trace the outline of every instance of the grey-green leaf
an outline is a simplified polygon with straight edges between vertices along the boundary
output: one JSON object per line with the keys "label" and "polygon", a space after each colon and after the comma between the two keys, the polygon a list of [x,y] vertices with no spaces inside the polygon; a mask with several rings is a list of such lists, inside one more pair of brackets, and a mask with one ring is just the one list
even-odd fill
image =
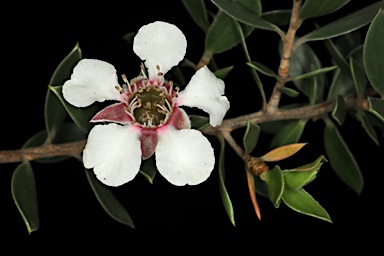
{"label": "grey-green leaf", "polygon": [[107,186],[106,186],[99,181],[91,170],[86,169],[85,172],[90,185],[97,199],[103,208],[107,213],[111,217],[117,221],[130,227],[135,228],[134,224],[130,216],[126,210]]}
{"label": "grey-green leaf", "polygon": [[317,76],[324,74],[333,70],[337,68],[337,66],[333,66],[329,67],[321,68],[302,74],[301,74],[295,77],[290,78],[289,80],[295,80],[311,78]]}
{"label": "grey-green leaf", "polygon": [[350,72],[344,71],[341,69],[337,69],[334,74],[333,77],[327,97],[327,100],[330,101],[336,99],[338,95],[344,96],[345,95],[353,91],[354,89],[354,83],[351,75]]}
{"label": "grey-green leaf", "polygon": [[50,86],[50,88],[60,100],[71,117],[76,124],[85,131],[88,132],[92,126],[89,121],[90,121],[93,116],[97,113],[98,109],[97,105],[92,105],[88,107],[82,108],[77,108],[69,104],[63,97],[62,90],[62,86]]}
{"label": "grey-green leaf", "polygon": [[256,146],[257,144],[260,132],[260,127],[256,124],[248,120],[247,122],[247,126],[245,134],[243,138],[243,142],[245,151],[247,154],[250,154]]}
{"label": "grey-green leaf", "polygon": [[269,198],[275,207],[278,208],[280,204],[280,200],[284,189],[284,180],[283,175],[279,166],[276,165],[273,169],[268,171],[261,174],[260,177],[263,181],[267,183],[268,187],[268,190]]}
{"label": "grey-green leaf", "polygon": [[279,89],[286,95],[290,97],[295,97],[299,96],[300,93],[297,91],[293,89],[287,87],[283,87]]}
{"label": "grey-green leaf", "polygon": [[318,218],[324,220],[328,222],[332,222],[329,215],[325,209],[309,194],[303,189],[293,190],[286,187],[282,195],[282,199],[285,204],[293,210],[306,215]]}
{"label": "grey-green leaf", "polygon": [[182,0],[182,2],[196,24],[206,33],[208,29],[210,24],[209,22],[205,4],[203,0]]}
{"label": "grey-green leaf", "polygon": [[222,202],[229,218],[232,224],[235,226],[234,212],[231,200],[225,186],[225,164],[224,166],[225,158],[225,141],[221,137],[220,142],[221,146],[219,158],[219,168],[218,166],[219,172],[219,186]]}
{"label": "grey-green leaf", "polygon": [[[52,141],[60,127],[64,123],[67,113],[60,101],[48,87],[45,102],[45,108],[44,112],[45,118],[45,123],[48,134],[47,140]],[[50,86],[55,86],[62,85],[66,80],[70,78],[73,68],[82,57],[81,51],[79,46],[80,45],[76,44],[72,51],[62,60],[55,70],[50,80]]]}
{"label": "grey-green leaf", "polygon": [[246,64],[252,68],[263,74],[267,76],[272,77],[278,78],[278,75],[276,74],[270,69],[264,65],[258,62],[253,61],[251,62],[247,62]]}
{"label": "grey-green leaf", "polygon": [[345,72],[349,73],[350,69],[350,68],[347,62],[341,52],[333,42],[331,39],[328,39],[324,41],[324,43],[327,49],[331,55],[336,64]]}
{"label": "grey-green leaf", "polygon": [[13,199],[21,215],[29,233],[36,231],[39,227],[39,215],[37,197],[36,187],[34,174],[31,166],[29,162],[24,162],[19,164],[13,174],[11,181],[11,190]]}
{"label": "grey-green leaf", "polygon": [[278,26],[285,26],[289,24],[291,15],[291,10],[287,9],[289,10],[274,10],[266,12],[261,13],[261,17],[265,19],[265,20]]}
{"label": "grey-green leaf", "polygon": [[324,139],[325,149],[330,163],[333,169],[339,178],[348,186],[353,189],[356,193],[360,194],[364,186],[364,180],[360,169],[353,155],[340,134],[336,126],[332,122],[331,120],[327,119],[324,131]]}
{"label": "grey-green leaf", "polygon": [[331,115],[334,119],[340,126],[344,123],[346,115],[346,110],[345,101],[343,97],[339,95],[338,95],[333,108]]}
{"label": "grey-green leaf", "polygon": [[[384,52],[383,48],[384,42],[384,12],[382,9],[375,17],[372,22],[368,30],[364,45],[363,53],[364,65],[367,76],[373,87],[384,99]],[[382,0],[381,2],[383,6],[380,8],[384,9],[384,5]]]}
{"label": "grey-green leaf", "polygon": [[[240,38],[238,36],[237,28],[235,23],[233,19],[225,13],[221,11],[219,11],[212,23],[207,33],[205,40],[205,47],[206,51],[213,53],[220,53],[230,49],[236,45],[240,42]],[[244,37],[248,36],[253,30],[246,29],[243,25],[242,29],[244,33]]]}
{"label": "grey-green leaf", "polygon": [[195,115],[190,115],[189,117],[191,122],[191,126],[194,130],[195,129],[199,130],[205,127],[210,125],[209,122],[209,118],[205,116]]}
{"label": "grey-green leaf", "polygon": [[315,162],[294,169],[286,170],[282,171],[284,178],[284,180],[285,186],[291,189],[296,190],[301,188],[309,183],[315,179],[316,175],[323,163],[327,161],[325,157],[323,155],[319,157],[314,161]]}
{"label": "grey-green leaf", "polygon": [[323,16],[338,10],[339,9],[349,2],[351,0],[320,0],[322,1],[316,0],[305,0],[305,1],[301,9],[299,14],[299,18],[304,19],[306,19],[316,17]]}
{"label": "grey-green leaf", "polygon": [[234,65],[227,67],[220,69],[219,69],[214,72],[215,76],[221,79],[225,79],[226,77],[232,69],[233,69]]}
{"label": "grey-green leaf", "polygon": [[363,128],[364,128],[368,135],[374,142],[378,147],[379,145],[379,143],[377,134],[369,120],[364,112],[360,110],[358,110],[357,113],[359,119],[362,124]]}
{"label": "grey-green leaf", "polygon": [[348,33],[358,29],[370,23],[375,16],[378,12],[380,8],[384,10],[384,1],[379,1],[370,5],[360,9],[352,13],[317,29],[304,36],[302,39],[304,41],[313,41],[326,39],[334,37]]}
{"label": "grey-green leaf", "polygon": [[384,99],[375,98],[371,97],[367,97],[368,103],[368,111],[374,115],[384,123]]}
{"label": "grey-green leaf", "polygon": [[153,183],[153,181],[157,172],[154,161],[153,156],[148,159],[144,160],[141,167],[140,172],[152,185]]}
{"label": "grey-green leaf", "polygon": [[[243,23],[260,29],[274,31],[278,31],[279,29],[277,26],[267,21],[260,17],[261,13],[261,7],[260,0],[243,0],[239,1],[231,0],[212,0],[212,2],[220,8],[224,12],[228,15],[237,20]],[[251,9],[250,6],[254,6],[254,9]]]}
{"label": "grey-green leaf", "polygon": [[355,87],[357,95],[360,99],[364,94],[364,93],[367,83],[367,81],[363,67],[361,67],[351,56],[350,60],[350,64],[351,72]]}
{"label": "grey-green leaf", "polygon": [[277,147],[289,144],[297,143],[299,140],[304,130],[307,120],[303,119],[299,119],[286,125],[280,130],[276,134],[272,139],[270,143],[270,148],[277,148]]}

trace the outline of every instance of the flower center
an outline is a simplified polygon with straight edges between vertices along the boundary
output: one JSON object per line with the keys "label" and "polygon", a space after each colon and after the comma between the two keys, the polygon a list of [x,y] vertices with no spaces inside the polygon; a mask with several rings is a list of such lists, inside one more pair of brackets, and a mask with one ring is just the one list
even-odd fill
{"label": "flower center", "polygon": [[166,111],[164,110],[166,102],[165,103],[166,97],[164,91],[157,87],[153,88],[149,87],[145,89],[140,88],[135,96],[138,97],[138,102],[140,102],[138,107],[134,109],[133,114],[137,122],[144,125],[155,126],[163,123],[166,117]]}

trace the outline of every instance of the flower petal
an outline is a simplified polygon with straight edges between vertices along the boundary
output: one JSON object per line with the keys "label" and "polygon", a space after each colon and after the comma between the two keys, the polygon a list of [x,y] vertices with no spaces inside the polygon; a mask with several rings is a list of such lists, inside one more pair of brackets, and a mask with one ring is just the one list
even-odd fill
{"label": "flower petal", "polygon": [[145,64],[148,70],[150,80],[156,78],[158,71],[156,65],[160,66],[160,71],[164,74],[168,72],[171,68],[179,63],[184,57],[186,52],[187,42],[185,37],[181,30],[174,25],[165,22],[157,21],[140,28],[134,39],[133,50],[142,60],[145,60]]}
{"label": "flower petal", "polygon": [[189,117],[183,109],[176,107],[173,108],[172,113],[167,123],[167,125],[171,125],[172,126],[176,129],[178,130],[183,129],[190,129],[191,127],[191,123]]}
{"label": "flower petal", "polygon": [[199,131],[191,129],[176,130],[170,127],[160,132],[159,130],[159,141],[155,152],[156,158],[156,165],[159,173],[167,179],[172,184],[180,186],[187,184],[194,185],[201,183],[209,177],[214,167],[215,159],[213,148],[207,138]]}
{"label": "flower petal", "polygon": [[206,112],[210,115],[210,125],[215,126],[220,125],[230,105],[227,97],[223,96],[224,92],[224,82],[216,77],[205,65],[197,71],[192,77],[191,80],[185,89],[179,93],[179,96],[176,103],[180,106],[196,107],[201,109]]}
{"label": "flower petal", "polygon": [[93,168],[98,179],[105,184],[111,186],[119,186],[126,183],[134,178],[139,171],[141,160],[141,151],[139,139],[138,140],[139,131],[136,126],[130,125],[123,126],[113,123],[106,125],[96,125],[90,132],[87,143],[83,152],[83,158],[84,166],[89,169]]}
{"label": "flower petal", "polygon": [[103,61],[91,59],[83,59],[76,65],[71,76],[71,79],[66,81],[63,86],[63,96],[69,103],[77,107],[85,107],[90,105],[96,101],[102,102],[106,100],[120,100],[121,96],[119,92],[114,87],[119,85],[116,71],[113,65]]}
{"label": "flower petal", "polygon": [[145,160],[152,156],[155,151],[158,141],[158,134],[156,130],[154,129],[149,129],[143,128],[140,133],[140,137],[139,138],[141,146],[142,158]]}
{"label": "flower petal", "polygon": [[106,107],[100,111],[92,118],[91,122],[113,122],[121,124],[127,124],[131,122],[132,118],[126,113],[125,108],[127,107],[126,103],[120,102],[119,102]]}

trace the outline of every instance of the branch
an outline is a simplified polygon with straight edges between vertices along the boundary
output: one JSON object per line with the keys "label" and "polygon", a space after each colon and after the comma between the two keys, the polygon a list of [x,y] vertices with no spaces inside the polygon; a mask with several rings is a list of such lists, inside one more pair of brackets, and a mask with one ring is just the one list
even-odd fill
{"label": "branch", "polygon": [[289,75],[290,61],[293,50],[295,35],[297,31],[301,25],[302,21],[299,17],[299,14],[301,6],[301,0],[294,0],[291,17],[290,24],[288,31],[284,39],[284,46],[279,68],[278,67],[278,72],[279,78],[277,81],[272,93],[270,99],[268,103],[267,111],[277,111],[281,96],[281,91],[280,89],[284,86]]}

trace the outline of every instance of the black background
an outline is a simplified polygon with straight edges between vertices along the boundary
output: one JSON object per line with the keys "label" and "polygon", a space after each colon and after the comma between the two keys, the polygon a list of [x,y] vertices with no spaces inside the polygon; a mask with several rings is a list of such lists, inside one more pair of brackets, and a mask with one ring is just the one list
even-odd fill
{"label": "black background", "polygon": [[[130,214],[136,226],[135,230],[118,223],[107,215],[96,200],[88,183],[81,163],[74,159],[57,164],[46,165],[32,162],[36,178],[40,216],[40,229],[29,235],[12,199],[10,185],[12,173],[18,164],[1,164],[0,169],[0,211],[1,231],[0,248],[9,245],[15,248],[47,250],[52,247],[56,251],[66,248],[72,249],[75,243],[85,248],[124,249],[127,254],[131,248],[177,251],[175,245],[181,245],[188,250],[194,249],[203,250],[205,245],[212,245],[215,249],[232,247],[257,252],[262,249],[279,250],[279,244],[289,241],[291,245],[280,249],[295,252],[305,245],[327,248],[334,243],[345,249],[363,246],[367,249],[374,245],[378,237],[372,234],[372,230],[381,229],[380,217],[381,191],[378,176],[382,170],[383,147],[378,147],[373,143],[357,121],[349,117],[340,130],[359,164],[365,179],[365,188],[360,196],[344,185],[333,172],[328,162],[324,164],[316,179],[306,189],[328,212],[333,220],[332,224],[294,212],[283,204],[276,210],[267,198],[258,197],[263,221],[257,219],[250,201],[243,164],[228,145],[226,154],[227,188],[234,205],[236,228],[230,223],[220,198],[216,167],[209,179],[200,185],[180,187],[174,186],[157,174],[154,184],[149,184],[141,174],[131,182],[113,190]],[[77,3],[59,2],[52,4],[14,4],[2,8],[1,22],[2,34],[2,88],[0,105],[2,114],[1,127],[0,150],[18,149],[32,135],[44,129],[44,100],[50,78],[56,67],[78,42],[85,58],[97,58],[113,64],[119,73],[132,77],[138,75],[140,60],[133,52],[132,47],[122,37],[129,32],[135,32],[143,25],[158,20],[166,21],[177,25],[184,33],[188,41],[186,58],[197,63],[204,49],[204,33],[196,26],[180,1],[127,2],[126,4],[81,6]],[[245,60],[241,47],[237,46],[225,54],[216,56],[216,62],[221,67],[236,65],[226,80],[226,94],[231,103],[231,108],[227,114],[228,118],[255,111],[262,105]],[[278,164],[284,169],[311,162],[324,152],[322,137],[323,123],[310,121],[300,141],[309,143],[296,155]],[[276,71],[279,63],[277,48],[279,37],[272,32],[258,31],[246,40],[252,60],[262,62]],[[362,1],[352,0],[344,9],[315,21],[321,25],[376,1]],[[290,8],[291,1],[263,1],[264,10]],[[253,154],[257,156],[266,153],[270,136],[263,133]],[[315,42],[310,45],[323,57],[328,57],[322,42]],[[299,35],[314,28],[312,20],[308,20],[299,31]],[[274,82],[261,76],[268,96]],[[240,144],[245,129],[240,129],[233,134]],[[215,138],[209,138],[218,156],[219,144]],[[207,0],[207,6],[215,13],[216,7]],[[324,66],[330,65],[329,60],[324,58]],[[187,82],[192,72],[186,70]]]}

